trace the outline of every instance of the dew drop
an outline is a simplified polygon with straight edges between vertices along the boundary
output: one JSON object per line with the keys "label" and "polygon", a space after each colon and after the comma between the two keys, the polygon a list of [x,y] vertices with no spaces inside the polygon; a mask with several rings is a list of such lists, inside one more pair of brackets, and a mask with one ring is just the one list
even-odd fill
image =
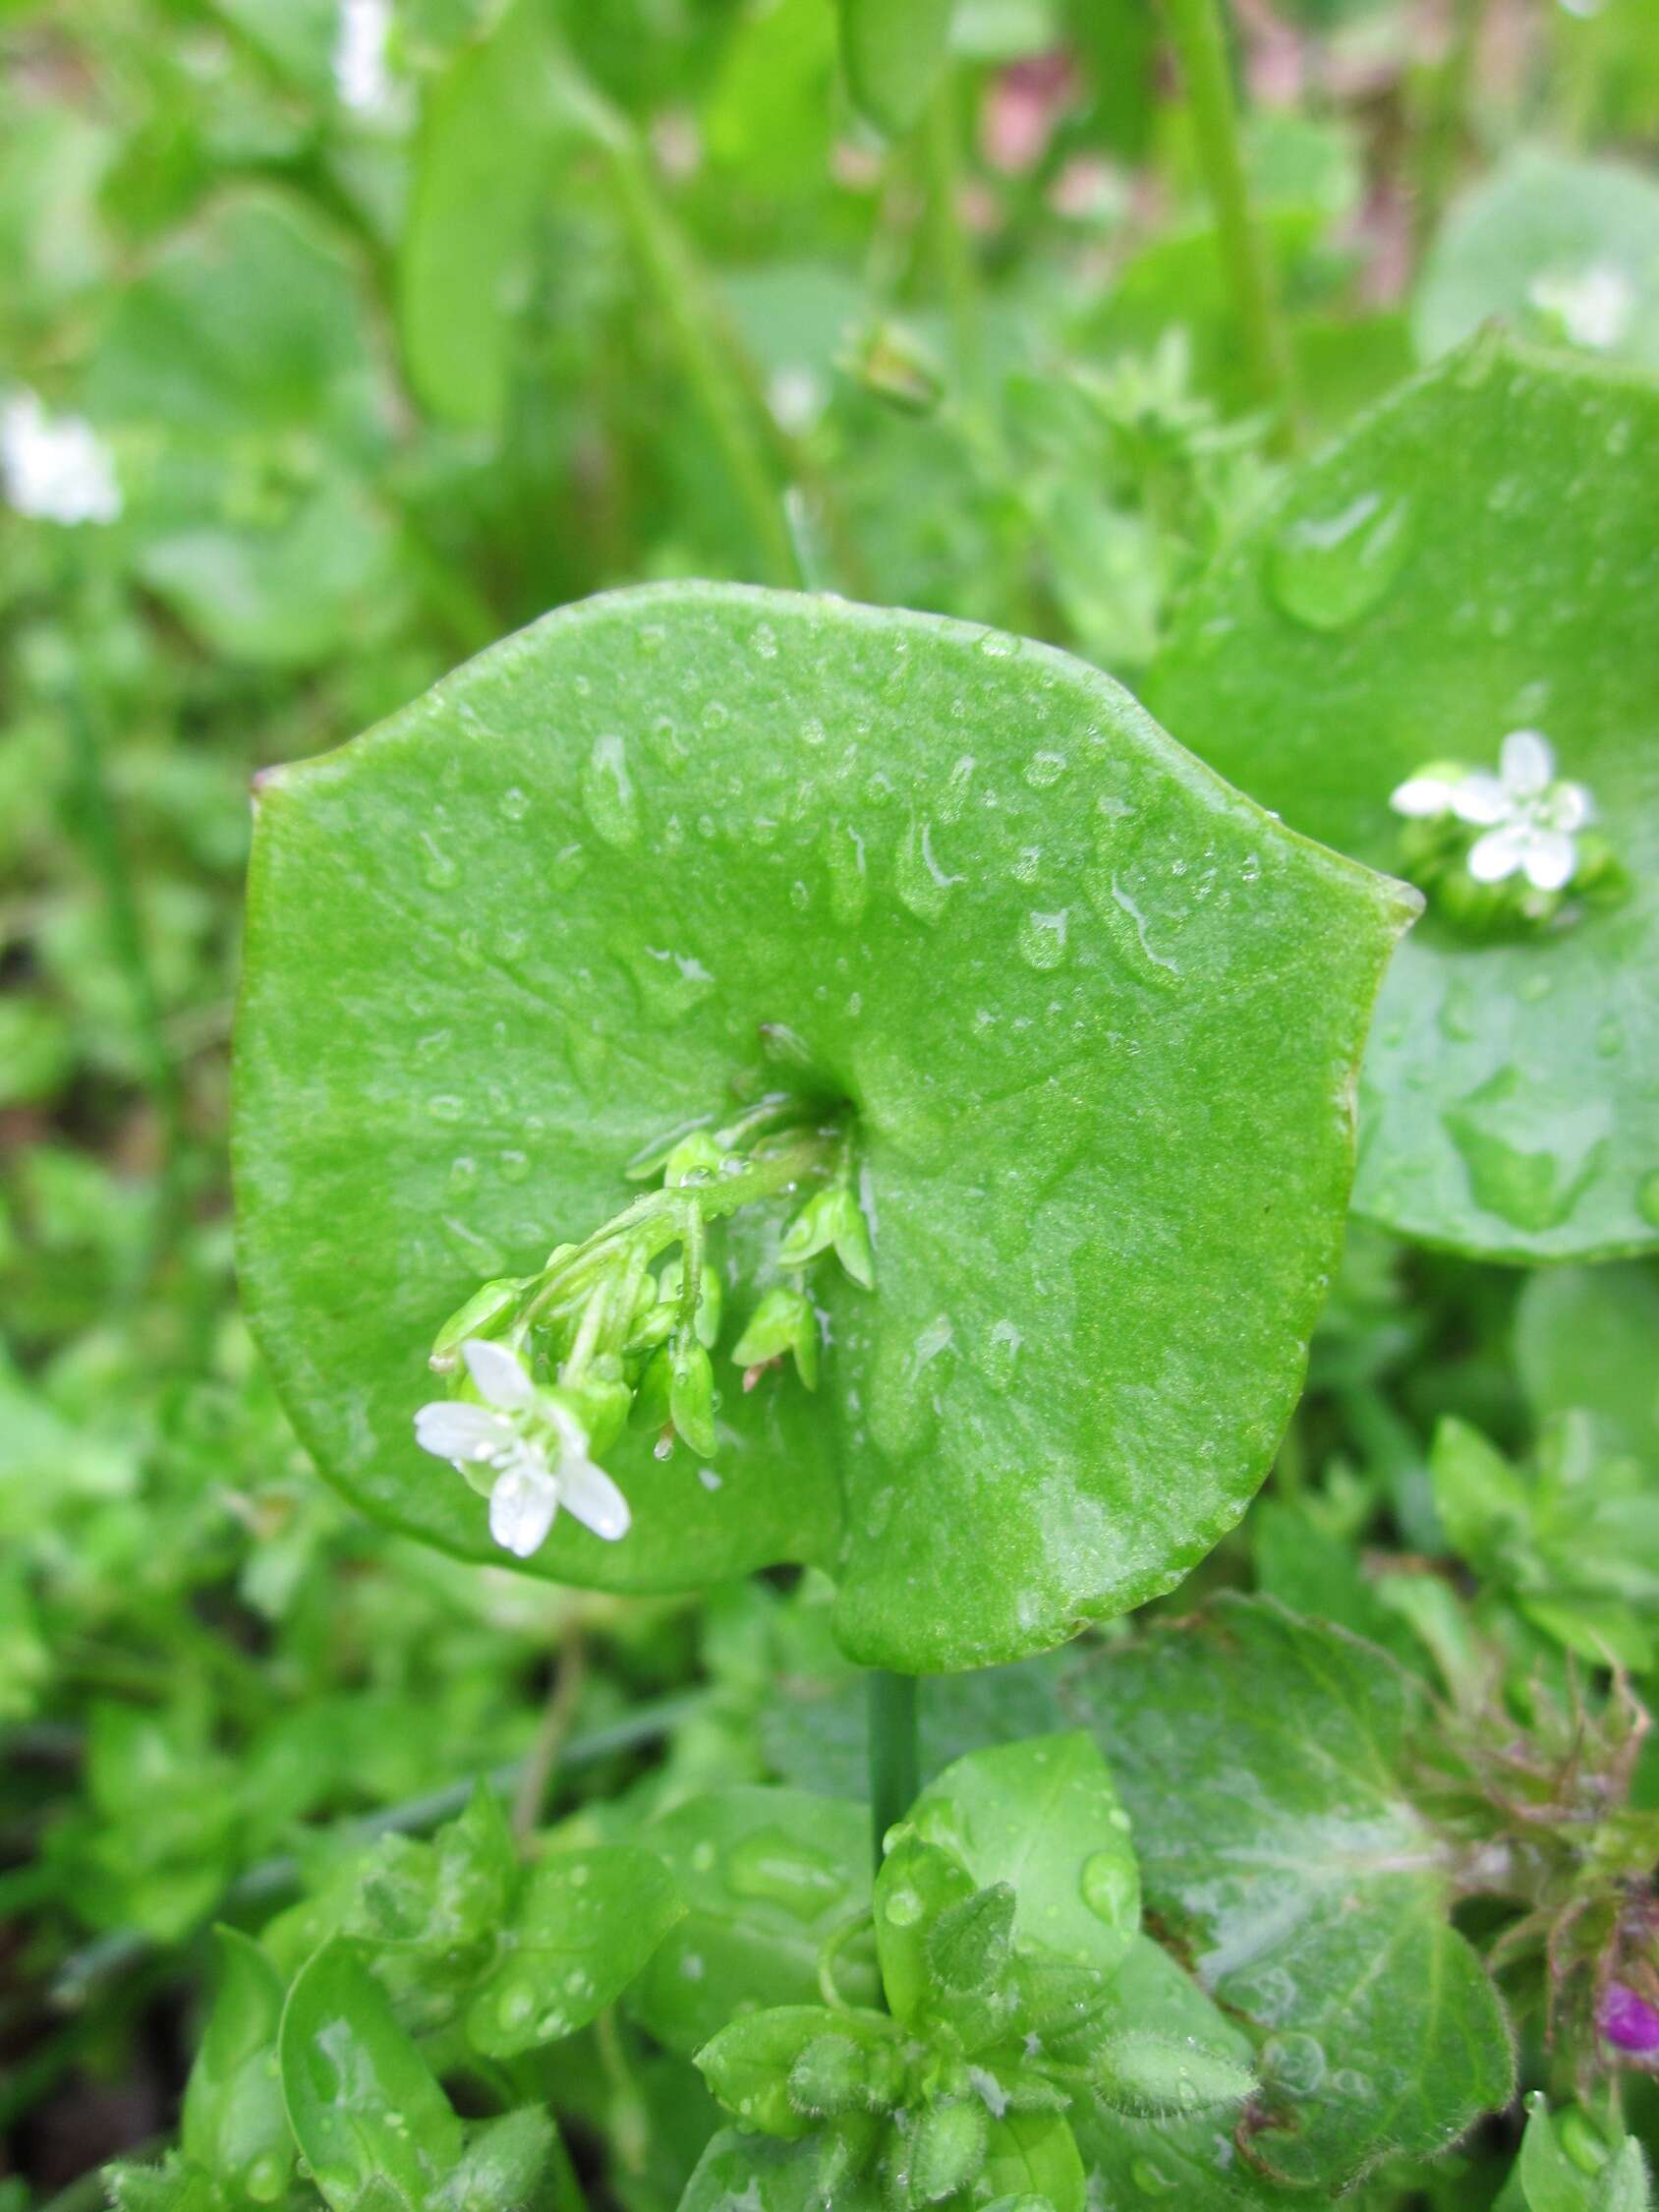
{"label": "dew drop", "polygon": [[1015,657],[1021,650],[1020,639],[1003,631],[988,630],[979,637],[976,643],[981,654],[991,659],[1003,660]]}
{"label": "dew drop", "polygon": [[526,1181],[530,1173],[531,1164],[528,1154],[519,1149],[509,1149],[501,1152],[499,1163],[502,1176],[508,1184],[519,1185]]}
{"label": "dew drop", "polygon": [[1082,1865],[1080,1884],[1083,1902],[1096,1918],[1113,1929],[1132,1930],[1138,1918],[1140,1900],[1138,1877],[1134,1860],[1127,1848],[1093,1853]]}
{"label": "dew drop", "polygon": [[852,926],[862,917],[867,903],[868,888],[864,843],[858,833],[842,822],[832,822],[826,834],[825,854],[830,881],[830,905],[834,920],[843,927]]}
{"label": "dew drop", "polygon": [[247,2195],[257,2203],[274,2202],[284,2193],[287,2178],[286,2164],[278,2153],[268,2151],[253,2160],[242,2176],[243,2186]]}
{"label": "dew drop", "polygon": [[1326,2055],[1322,2045],[1311,2035],[1298,2031],[1289,2031],[1270,2038],[1263,2047],[1260,2055],[1263,2071],[1279,2086],[1292,2096],[1311,2096],[1324,2080],[1327,2068]]}
{"label": "dew drop", "polygon": [[827,739],[827,731],[824,723],[817,718],[809,718],[801,725],[800,733],[801,741],[807,746],[815,749],[823,746]]}
{"label": "dew drop", "polygon": [[459,872],[456,862],[439,848],[428,833],[422,831],[421,838],[426,849],[426,858],[423,865],[423,879],[431,889],[444,890],[453,886],[457,880]]}
{"label": "dew drop", "polygon": [[502,792],[498,801],[499,811],[505,819],[515,822],[523,820],[529,811],[530,801],[528,794],[520,786],[512,786]]}
{"label": "dew drop", "polygon": [[1646,1174],[1638,1185],[1636,1194],[1636,1206],[1643,1219],[1655,1228],[1659,1228],[1659,1169]]}
{"label": "dew drop", "polygon": [[1030,911],[1021,922],[1018,934],[1019,952],[1029,965],[1039,970],[1051,970],[1060,965],[1065,959],[1067,939],[1067,913],[1063,908],[1056,912]]}
{"label": "dew drop", "polygon": [[751,644],[757,656],[764,661],[772,661],[777,657],[778,645],[776,634],[770,624],[764,623],[758,625],[751,638]]}
{"label": "dew drop", "polygon": [[1144,2157],[1137,2157],[1130,2164],[1130,2178],[1139,2191],[1148,2197],[1162,2197],[1171,2193],[1175,2186],[1174,2180]]}
{"label": "dew drop", "polygon": [[1024,769],[1024,780],[1033,789],[1047,789],[1057,784],[1066,772],[1067,766],[1066,756],[1058,752],[1040,750],[1031,756]]}
{"label": "dew drop", "polygon": [[613,733],[598,736],[582,778],[582,803],[595,832],[613,848],[623,849],[637,843],[640,829],[638,802],[627,768],[623,738]]}
{"label": "dew drop", "polygon": [[452,1125],[460,1122],[465,1116],[465,1104],[461,1098],[453,1094],[440,1093],[431,1095],[428,1101],[428,1111],[431,1118],[439,1123]]}
{"label": "dew drop", "polygon": [[501,1993],[496,2006],[496,2017],[501,2027],[509,2031],[517,2029],[530,2020],[536,2010],[536,1992],[529,1982],[514,1981]]}
{"label": "dew drop", "polygon": [[1359,495],[1331,515],[1299,518],[1282,531],[1270,552],[1270,584],[1282,611],[1308,627],[1324,631],[1344,628],[1378,603],[1401,570],[1409,548],[1411,511],[1407,498],[1375,492]]}
{"label": "dew drop", "polygon": [[447,1183],[452,1193],[463,1194],[475,1189],[478,1181],[478,1168],[476,1160],[469,1156],[462,1155],[452,1161]]}
{"label": "dew drop", "polygon": [[740,1840],[725,1859],[726,1884],[738,1898],[774,1903],[799,1920],[812,1921],[841,1896],[841,1880],[833,1864],[824,1855],[774,1828],[756,1831]]}
{"label": "dew drop", "polygon": [[913,818],[899,848],[895,864],[895,888],[902,905],[918,919],[930,925],[937,923],[947,904],[952,889],[965,879],[946,871],[934,848],[931,824],[924,819]]}
{"label": "dew drop", "polygon": [[919,1893],[908,1885],[900,1885],[893,1890],[885,1902],[885,1914],[889,1921],[900,1927],[912,1926],[921,1918],[924,1907]]}

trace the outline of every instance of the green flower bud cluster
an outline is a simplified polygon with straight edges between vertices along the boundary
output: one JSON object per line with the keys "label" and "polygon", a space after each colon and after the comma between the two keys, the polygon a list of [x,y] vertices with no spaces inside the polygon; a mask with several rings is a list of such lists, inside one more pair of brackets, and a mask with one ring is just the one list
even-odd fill
{"label": "green flower bud cluster", "polygon": [[807,1288],[807,1271],[830,1254],[860,1287],[871,1288],[875,1271],[869,1231],[854,1189],[851,1136],[842,1117],[812,1118],[795,1098],[775,1093],[724,1128],[697,1127],[640,1154],[627,1171],[636,1182],[660,1177],[660,1187],[645,1193],[581,1243],[558,1245],[537,1274],[486,1281],[449,1317],[433,1341],[429,1364],[463,1402],[478,1395],[462,1349],[472,1340],[505,1346],[577,1421],[595,1457],[607,1449],[630,1424],[658,1431],[660,1457],[679,1439],[705,1461],[716,1453],[720,1397],[715,1361],[724,1316],[724,1287],[710,1245],[719,1222],[744,1207],[800,1200],[774,1251],[778,1280],[761,1285],[729,1354],[749,1390],[788,1360],[807,1388],[817,1388],[820,1367],[821,1321]]}

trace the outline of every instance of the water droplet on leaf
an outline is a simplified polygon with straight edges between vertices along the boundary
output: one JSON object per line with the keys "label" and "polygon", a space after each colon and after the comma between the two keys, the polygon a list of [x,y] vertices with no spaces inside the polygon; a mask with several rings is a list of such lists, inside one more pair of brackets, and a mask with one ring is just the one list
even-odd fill
{"label": "water droplet on leaf", "polygon": [[1402,568],[1409,546],[1410,507],[1404,496],[1390,497],[1379,492],[1360,495],[1330,515],[1298,518],[1284,529],[1269,553],[1272,592],[1284,611],[1306,626],[1320,630],[1337,630],[1357,619],[1380,600]]}

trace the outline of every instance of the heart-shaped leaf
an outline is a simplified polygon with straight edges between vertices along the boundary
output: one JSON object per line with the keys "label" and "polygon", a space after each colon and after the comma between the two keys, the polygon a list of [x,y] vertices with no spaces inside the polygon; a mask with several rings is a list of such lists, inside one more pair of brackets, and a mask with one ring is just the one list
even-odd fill
{"label": "heart-shaped leaf", "polygon": [[1659,467],[1659,387],[1626,373],[1483,338],[1405,387],[1291,477],[1279,503],[1220,558],[1192,596],[1151,686],[1160,710],[1184,741],[1298,827],[1377,865],[1397,864],[1402,828],[1390,795],[1427,763],[1447,759],[1489,770],[1507,733],[1524,726],[1545,733],[1566,776],[1588,786],[1629,890],[1543,926],[1480,936],[1432,907],[1389,972],[1365,1068],[1355,1207],[1409,1236],[1511,1261],[1604,1255],[1659,1245],[1659,1191],[1650,1127],[1659,1077],[1659,1006],[1646,982],[1659,960],[1659,563],[1651,514]]}
{"label": "heart-shaped leaf", "polygon": [[[622,1165],[654,1140],[780,1078],[846,1102],[876,1266],[873,1291],[842,1273],[821,1289],[830,1339],[816,1397],[790,1372],[742,1394],[728,1361],[715,1453],[659,1459],[637,1428],[603,1455],[633,1511],[628,1535],[608,1543],[562,1516],[535,1564],[561,1577],[621,1590],[676,1590],[785,1558],[821,1562],[838,1578],[837,1635],[860,1660],[940,1671],[1035,1650],[1173,1585],[1238,1516],[1262,1477],[1300,1385],[1308,1334],[1340,1238],[1350,1165],[1350,1086],[1373,990],[1409,904],[1402,890],[1288,835],[1176,749],[1109,678],[1058,653],[938,619],[727,587],[677,586],[609,596],[558,613],[473,663],[358,745],[266,779],[258,803],[238,1049],[237,1157],[245,1300],[294,1417],[323,1467],[365,1508],[469,1557],[491,1557],[484,1500],[414,1440],[434,1332],[483,1278],[536,1267],[552,1244],[595,1231],[626,1197]],[[740,1214],[725,1233],[743,1285],[769,1275],[781,1222]],[[762,1037],[787,1044],[790,1066],[763,1063]]]}

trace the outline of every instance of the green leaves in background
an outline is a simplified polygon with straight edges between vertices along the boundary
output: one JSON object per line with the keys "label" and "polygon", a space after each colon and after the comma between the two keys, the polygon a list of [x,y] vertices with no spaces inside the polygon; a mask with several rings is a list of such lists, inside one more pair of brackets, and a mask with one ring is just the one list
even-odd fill
{"label": "green leaves in background", "polygon": [[514,310],[529,290],[529,258],[538,204],[550,188],[549,158],[560,124],[560,95],[548,13],[542,0],[514,0],[457,55],[425,90],[409,215],[401,236],[398,266],[398,317],[406,366],[417,396],[441,420],[470,428],[495,428],[506,406],[516,321]]}
{"label": "green leaves in background", "polygon": [[1575,2107],[1552,2113],[1541,2093],[1528,2100],[1529,2114],[1515,2173],[1499,2203],[1498,2212],[1649,2212],[1652,2202],[1647,2165],[1637,2138],[1621,2132],[1613,2139],[1583,2111]]}
{"label": "green leaves in background", "polygon": [[1400,1778],[1417,1695],[1382,1654],[1337,1631],[1298,1621],[1268,1601],[1224,1599],[1199,1631],[1156,1633],[1138,1648],[1100,1657],[1067,1699],[1086,1711],[1131,1810],[1147,1906],[1192,1957],[1201,1984],[1255,2042],[1262,2113],[1250,2135],[1252,2162],[1268,2177],[1295,2186],[1343,2186],[1390,2153],[1431,2154],[1511,2094],[1515,2067],[1504,2014],[1475,1953],[1450,1924],[1451,1857],[1409,1803]]}
{"label": "green leaves in background", "polygon": [[[821,2002],[818,1957],[830,1939],[848,1934],[870,1906],[869,1819],[866,1807],[790,1790],[752,1787],[706,1795],[677,1808],[644,1833],[669,1871],[687,1912],[657,1950],[630,1994],[629,2008],[667,2049],[690,2058],[743,2007],[774,2008]],[[836,1987],[856,2006],[876,2003],[879,1990],[868,1938],[843,1944],[836,1964]]]}
{"label": "green leaves in background", "polygon": [[1649,369],[1659,368],[1659,183],[1631,166],[1565,157],[1526,147],[1485,177],[1458,204],[1430,250],[1414,300],[1411,328],[1420,357],[1431,360],[1473,335],[1489,319],[1502,317],[1523,335],[1567,343]]}
{"label": "green leaves in background", "polygon": [[283,666],[313,664],[390,629],[408,601],[395,531],[374,483],[388,450],[389,405],[352,252],[302,200],[273,188],[229,190],[166,244],[119,297],[86,371],[86,408],[122,452],[136,573],[212,649],[233,660]]}
{"label": "green leaves in background", "polygon": [[[1288,836],[1180,753],[1108,678],[1060,654],[924,617],[737,589],[685,586],[612,596],[555,615],[478,660],[358,746],[266,782],[257,827],[239,1050],[237,1155],[245,1298],[295,1420],[327,1471],[364,1508],[471,1557],[490,1557],[483,1501],[413,1442],[433,1332],[481,1278],[526,1267],[615,1210],[623,1162],[667,1131],[770,1080],[761,1035],[795,1036],[819,1084],[852,1102],[878,1280],[827,1290],[833,1345],[815,1398],[791,1377],[722,1404],[711,1484],[636,1430],[608,1455],[634,1514],[630,1535],[609,1546],[562,1517],[536,1565],[560,1576],[621,1589],[681,1589],[781,1558],[822,1562],[839,1579],[838,1636],[859,1659],[943,1670],[1039,1648],[1171,1585],[1231,1525],[1261,1478],[1299,1386],[1306,1341],[1340,1240],[1349,1164],[1348,1083],[1379,971],[1409,909],[1402,892]],[[767,1261],[766,1228],[739,1219],[731,1240],[749,1281]]]}
{"label": "green leaves in background", "polygon": [[842,69],[847,88],[860,111],[882,131],[897,138],[912,129],[923,115],[944,65],[955,0],[837,0]]}
{"label": "green leaves in background", "polygon": [[265,1953],[246,1936],[228,1927],[214,1931],[219,1978],[184,2099],[179,2146],[185,2158],[214,2176],[237,2202],[270,2203],[282,2197],[296,2155],[273,2055],[286,1992],[283,1980]]}
{"label": "green leaves in background", "polygon": [[1659,1394],[1653,1382],[1652,1347],[1659,1338],[1659,1269],[1632,1263],[1595,1268],[1559,1268],[1531,1275],[1522,1288],[1516,1312],[1515,1355],[1520,1382],[1538,1420],[1579,1408],[1588,1415],[1600,1445],[1610,1455],[1632,1458],[1659,1477]]}
{"label": "green leaves in background", "polygon": [[1647,1129],[1659,1077],[1659,1015],[1645,981],[1659,958],[1659,553],[1649,522],[1659,457],[1659,390],[1630,376],[1482,338],[1407,386],[1290,477],[1280,499],[1213,567],[1192,595],[1151,684],[1160,711],[1182,739],[1293,825],[1383,867],[1399,854],[1390,792],[1428,761],[1447,757],[1492,767],[1505,732],[1525,726],[1545,731],[1567,775],[1588,783],[1630,882],[1628,897],[1528,936],[1476,939],[1432,910],[1402,949],[1385,983],[1362,1083],[1356,1208],[1403,1234],[1489,1257],[1522,1260],[1599,1255],[1659,1245],[1659,1190]]}

